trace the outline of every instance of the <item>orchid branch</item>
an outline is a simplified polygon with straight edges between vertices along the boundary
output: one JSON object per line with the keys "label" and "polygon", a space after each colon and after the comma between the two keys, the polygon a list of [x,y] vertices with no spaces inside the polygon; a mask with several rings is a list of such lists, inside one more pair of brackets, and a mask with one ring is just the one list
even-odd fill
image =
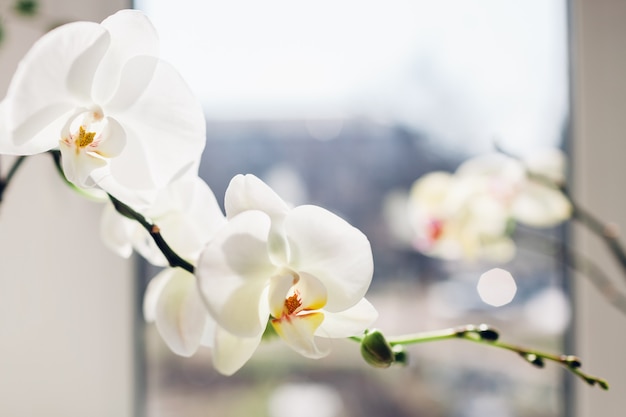
{"label": "orchid branch", "polygon": [[[587,210],[582,207],[573,197],[573,195],[565,183],[560,183],[539,173],[525,169],[529,179],[553,188],[559,189],[570,202],[572,209],[572,219],[580,223],[597,236],[602,239],[609,251],[621,267],[625,280],[626,278],[626,251],[619,239],[619,230],[614,226],[604,222]],[[496,149],[502,154],[521,161],[521,158],[505,150],[496,143]]]}
{"label": "orchid branch", "polygon": [[188,262],[181,257],[173,250],[169,246],[161,234],[158,226],[148,220],[142,215],[134,210],[111,195],[107,194],[110,200],[118,212],[126,217],[136,221],[148,232],[159,249],[166,258],[171,267],[180,267],[193,274],[195,269],[193,265]]}
{"label": "orchid branch", "polygon": [[[161,234],[158,226],[147,219],[142,215],[127,205],[123,203],[111,195],[107,193],[108,198],[112,203],[117,211],[124,216],[139,223],[149,234],[159,249],[163,254],[171,267],[180,267],[193,274],[195,269],[193,265],[178,255],[167,243]],[[81,192],[82,190],[67,179],[64,174],[61,162],[61,154],[59,150],[48,151],[52,155],[57,171],[66,184],[76,191]]]}
{"label": "orchid branch", "polygon": [[394,363],[406,363],[406,355],[402,347],[407,345],[452,339],[460,339],[508,350],[516,353],[529,363],[540,368],[544,367],[546,361],[551,361],[560,365],[592,386],[596,385],[605,390],[609,390],[609,385],[606,380],[581,372],[581,362],[579,358],[572,355],[554,354],[510,344],[499,340],[499,332],[490,326],[485,324],[479,325],[468,325],[433,331],[408,334],[387,339],[377,330],[367,330],[363,336],[356,336],[349,338],[360,343],[362,355],[367,362],[378,367],[387,367]]}
{"label": "orchid branch", "polygon": [[615,226],[603,222],[588,211],[582,208],[573,198],[567,187],[562,186],[561,190],[570,201],[572,208],[572,218],[586,227],[592,232],[602,239],[609,251],[620,265],[626,279],[626,252],[623,246],[619,240],[619,233]]}
{"label": "orchid branch", "polygon": [[[524,230],[524,239],[520,239],[518,243],[526,248],[543,255],[550,256],[558,251],[563,254],[562,258],[567,266],[573,270],[581,272],[607,301],[622,313],[626,315],[626,294],[617,287],[603,270],[591,259],[576,251],[563,242],[558,242],[543,235]],[[524,241],[528,239],[532,240],[530,244],[524,245]],[[519,234],[520,229],[516,230]]]}
{"label": "orchid branch", "polygon": [[10,168],[5,178],[0,180],[0,203],[3,198],[4,192],[12,179],[24,161],[26,157],[23,155],[16,158]]}
{"label": "orchid branch", "polygon": [[624,277],[626,280],[626,251],[619,239],[619,232],[615,226],[606,223],[581,206],[573,197],[568,187],[564,184],[557,184],[553,181],[541,175],[535,173],[529,172],[529,178],[536,181],[559,189],[570,202],[572,209],[572,219],[580,223],[602,240],[621,268]]}

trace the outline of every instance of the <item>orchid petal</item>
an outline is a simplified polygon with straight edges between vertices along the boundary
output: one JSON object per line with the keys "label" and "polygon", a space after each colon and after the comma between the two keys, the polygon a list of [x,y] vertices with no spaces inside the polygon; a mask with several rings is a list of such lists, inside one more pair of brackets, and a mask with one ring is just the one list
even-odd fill
{"label": "orchid petal", "polygon": [[261,341],[262,334],[249,338],[238,337],[229,333],[218,326],[215,336],[215,345],[213,351],[213,364],[216,370],[222,374],[228,376],[233,374],[237,371],[251,358]]}
{"label": "orchid petal", "polygon": [[336,313],[324,312],[324,320],[315,333],[316,336],[331,338],[343,338],[353,336],[360,334],[374,322],[378,318],[378,313],[370,302],[363,298],[354,306],[346,310]]}
{"label": "orchid petal", "polygon": [[149,86],[152,81],[152,75],[160,61],[158,57],[152,56],[138,56],[130,58],[122,70],[119,79],[119,85],[116,91],[104,106],[109,113],[119,113],[124,111],[136,103]]}
{"label": "orchid petal", "polygon": [[[135,10],[122,10],[105,19],[100,25],[107,30],[110,37],[110,46],[95,73],[92,93],[94,101],[100,103],[105,103],[118,88],[123,67],[132,58],[140,55],[157,56],[159,51],[159,43],[157,34],[151,22],[142,12]],[[150,67],[144,68],[143,80],[149,83],[156,64],[153,60]]]}
{"label": "orchid petal", "polygon": [[315,359],[323,357],[328,354],[328,350],[320,350],[315,343],[314,334],[324,320],[324,313],[320,312],[314,312],[312,313],[302,314],[295,316],[289,316],[282,319],[274,319],[271,322],[277,334],[293,349],[297,352],[306,357]]}
{"label": "orchid petal", "polygon": [[122,257],[129,258],[133,249],[130,243],[130,238],[136,228],[137,223],[123,216],[116,211],[112,203],[105,204],[101,218],[100,228],[102,239],[104,243],[108,248]]}
{"label": "orchid petal", "polygon": [[285,229],[291,255],[290,266],[295,270],[309,274],[319,279],[328,291],[328,300],[325,308],[329,311],[341,311],[355,304],[363,297],[371,282],[373,271],[373,262],[370,244],[366,236],[360,231],[329,211],[317,206],[300,206],[293,209],[285,218]]}
{"label": "orchid petal", "polygon": [[267,237],[271,221],[264,213],[257,211],[248,211],[236,216],[220,229],[202,252],[196,271],[201,291],[210,313],[222,327],[235,335],[245,337],[254,337],[264,331],[269,313],[267,302],[262,305],[261,301],[269,280],[275,270],[268,257],[267,246]]}
{"label": "orchid petal", "polygon": [[169,268],[159,274],[168,277],[167,284],[157,283],[161,291],[156,304],[156,326],[161,336],[173,352],[182,356],[190,356],[194,354],[200,345],[203,335],[207,313],[198,292],[195,277],[188,272],[180,268]]}
{"label": "orchid petal", "polygon": [[119,182],[115,177],[111,175],[109,163],[101,168],[93,170],[90,175],[92,186],[96,185],[117,199],[139,212],[144,211],[151,206],[159,192],[159,189],[135,189],[129,188]]}
{"label": "orchid petal", "polygon": [[517,160],[500,153],[490,153],[472,158],[466,161],[457,168],[456,175],[460,177],[469,176],[475,176],[491,178],[498,178],[512,183],[521,181],[526,175],[523,165]]}
{"label": "orchid petal", "polygon": [[[285,314],[294,314],[303,310],[318,310],[325,306],[327,298],[327,294],[326,289],[320,281],[312,276],[305,274],[296,275],[295,273],[285,270],[283,274],[278,274],[272,277],[269,288],[268,297],[270,308],[270,312],[274,318],[279,318]],[[300,305],[295,309],[292,304],[293,311],[289,312],[285,312],[286,299],[295,295]]]}
{"label": "orchid petal", "polygon": [[201,341],[201,346],[212,348],[215,346],[216,332],[218,328],[217,324],[211,316],[207,314],[206,320],[205,321],[205,325]]}
{"label": "orchid petal", "polygon": [[566,165],[566,155],[559,149],[551,148],[534,152],[524,159],[524,164],[529,172],[535,175],[540,175],[553,182],[555,186],[561,184],[565,181]]}
{"label": "orchid petal", "polygon": [[554,226],[566,220],[571,217],[572,207],[570,202],[561,191],[541,184],[533,183],[528,183],[523,192],[519,194],[512,204],[511,210],[513,217],[522,223],[536,227],[547,227]]}
{"label": "orchid petal", "polygon": [[107,117],[105,127],[101,133],[102,140],[98,142],[88,146],[88,151],[95,153],[105,158],[110,158],[118,156],[124,149],[126,145],[126,135],[123,127],[119,123],[118,121],[113,118]]}
{"label": "orchid petal", "polygon": [[157,305],[165,287],[169,282],[172,276],[173,269],[166,269],[154,276],[149,282],[144,293],[143,304],[143,313],[145,321],[149,323],[152,323],[156,321],[157,313]]}
{"label": "orchid petal", "polygon": [[225,209],[228,219],[246,210],[259,210],[265,212],[271,219],[271,226],[268,240],[271,260],[278,264],[284,264],[288,262],[288,253],[284,234],[283,221],[290,208],[271,188],[257,177],[251,174],[246,175],[237,175],[231,181],[225,193]]}
{"label": "orchid petal", "polygon": [[[161,234],[175,252],[182,257],[195,263],[205,245],[212,237],[226,222],[213,193],[206,183],[198,176],[185,177],[173,182],[160,192],[153,204],[143,214],[152,220],[159,228]],[[166,266],[167,261],[158,247],[141,226],[136,223],[136,232],[129,237],[132,241],[133,247],[147,260],[154,265]]]}
{"label": "orchid petal", "polygon": [[294,291],[299,294],[299,298],[302,306],[301,309],[306,310],[317,310],[323,308],[326,304],[328,295],[325,286],[320,280],[315,277],[303,272],[299,273],[299,279],[293,287]]}
{"label": "orchid petal", "polygon": [[205,145],[205,121],[202,108],[184,81],[172,66],[160,60],[149,85],[133,105],[122,113],[114,113],[113,116],[123,125],[127,135],[129,148],[111,162],[111,172],[120,183],[134,189],[161,188],[170,182],[185,170],[197,169],[201,155]]}
{"label": "orchid petal", "polygon": [[62,168],[67,179],[79,187],[88,188],[96,185],[90,176],[94,170],[107,166],[107,161],[85,152],[77,152],[75,147],[67,145],[64,141],[60,141],[59,144],[62,156]]}
{"label": "orchid petal", "polygon": [[[206,244],[213,236],[226,222],[218,203],[211,189],[201,178],[196,176],[181,179],[171,183],[157,199],[148,214],[158,225],[164,238],[178,254],[188,259],[196,260]],[[152,210],[165,210],[162,214]]]}
{"label": "orchid petal", "polygon": [[[18,128],[11,132],[13,141],[21,155],[31,155],[45,152],[58,146],[58,141],[62,138],[61,133],[63,127],[67,120],[75,111],[66,109],[69,107],[64,104],[58,104],[49,106],[38,113],[32,115],[32,118]],[[43,120],[46,120],[46,124],[38,123]]]}
{"label": "orchid petal", "polygon": [[238,174],[232,179],[226,191],[225,196],[224,204],[227,217],[231,218],[244,211],[249,210],[259,210],[268,214],[274,221],[276,217],[284,216],[290,208],[271,188],[257,177],[251,174],[245,175]]}
{"label": "orchid petal", "polygon": [[[14,138],[17,145],[21,145],[30,140],[33,133],[41,130],[74,107],[84,105],[89,95],[88,87],[96,65],[108,46],[109,39],[105,29],[96,23],[84,22],[77,22],[61,26],[45,35],[30,49],[21,62],[16,71],[8,90],[7,97],[11,104],[7,111],[9,129],[13,131],[18,130]],[[54,148],[59,138],[58,133],[54,136],[37,138],[37,146],[49,149]]]}

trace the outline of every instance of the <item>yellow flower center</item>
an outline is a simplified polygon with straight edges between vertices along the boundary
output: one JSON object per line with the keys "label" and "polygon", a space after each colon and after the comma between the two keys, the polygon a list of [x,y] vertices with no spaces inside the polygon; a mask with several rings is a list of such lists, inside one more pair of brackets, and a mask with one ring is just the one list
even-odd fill
{"label": "yellow flower center", "polygon": [[96,132],[87,132],[83,126],[81,125],[79,128],[79,132],[78,136],[75,141],[77,148],[83,148],[89,145],[93,142]]}

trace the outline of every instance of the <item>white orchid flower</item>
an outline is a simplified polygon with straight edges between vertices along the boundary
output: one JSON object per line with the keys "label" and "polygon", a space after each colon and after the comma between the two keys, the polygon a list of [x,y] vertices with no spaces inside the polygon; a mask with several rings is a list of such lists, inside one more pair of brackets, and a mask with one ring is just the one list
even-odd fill
{"label": "white orchid flower", "polygon": [[[144,297],[144,316],[148,322],[154,322],[159,333],[167,345],[174,353],[184,356],[192,356],[201,345],[212,346],[213,342],[215,323],[208,313],[200,296],[195,275],[181,268],[166,268],[150,281]],[[206,183],[198,177],[184,177],[173,182],[158,195],[154,204],[143,213],[158,226],[161,234],[169,245],[177,254],[194,265],[202,249],[212,237],[226,222],[213,193]],[[121,215],[109,203],[104,212],[101,225],[103,239],[108,246],[122,256],[129,256],[134,248],[151,263],[160,266],[167,266],[167,261],[150,236],[140,224]]]}
{"label": "white orchid flower", "polygon": [[196,270],[202,295],[209,311],[217,323],[213,361],[217,370],[228,375],[237,371],[251,356],[257,347],[269,321],[276,331],[289,346],[306,357],[319,358],[327,354],[327,348],[318,345],[316,338],[343,338],[361,333],[378,317],[375,309],[364,297],[372,278],[373,262],[369,241],[360,231],[329,211],[316,206],[299,206],[292,209],[258,178],[250,175],[235,177],[227,190],[225,204],[229,224],[219,230],[203,251]]}
{"label": "white orchid flower", "polygon": [[205,143],[205,123],[201,106],[176,70],[158,57],[159,44],[155,30],[145,15],[135,10],[122,10],[104,20],[101,24],[90,22],[75,22],[55,28],[36,42],[20,63],[10,84],[7,95],[1,106],[5,132],[0,137],[0,153],[28,155],[60,148],[64,173],[69,180],[81,188],[99,186],[119,199],[136,207],[154,196],[155,191],[182,174],[196,169]]}

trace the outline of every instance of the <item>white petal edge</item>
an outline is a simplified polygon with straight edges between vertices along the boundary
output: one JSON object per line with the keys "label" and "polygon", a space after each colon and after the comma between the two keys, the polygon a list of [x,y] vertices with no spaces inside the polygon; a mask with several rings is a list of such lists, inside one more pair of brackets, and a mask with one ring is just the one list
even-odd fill
{"label": "white petal edge", "polygon": [[261,341],[262,334],[252,338],[246,338],[238,337],[229,333],[218,326],[215,335],[215,345],[213,349],[213,364],[216,370],[224,375],[229,376],[238,371],[252,356],[258,347]]}
{"label": "white petal edge", "polygon": [[272,324],[276,332],[288,346],[300,354],[308,358],[317,359],[325,356],[329,353],[329,349],[321,349],[317,346],[314,335],[317,330],[323,321],[325,313],[318,311],[287,318],[272,320]]}
{"label": "white petal edge", "polygon": [[103,243],[108,248],[120,256],[128,259],[132,253],[131,237],[136,227],[137,223],[123,216],[116,211],[112,203],[108,202],[103,209],[100,224],[100,231]]}
{"label": "white petal edge", "polygon": [[363,233],[332,213],[320,207],[304,205],[294,208],[285,218],[285,228],[291,258],[289,264],[293,269],[310,274],[319,279],[326,288],[328,297],[325,309],[334,312],[341,311],[356,304],[365,294],[370,285],[373,273],[373,258],[369,241]]}
{"label": "white petal edge", "polygon": [[[87,104],[88,91],[84,91],[90,83],[92,72],[107,48],[109,40],[106,31],[99,24],[88,22],[76,22],[61,26],[47,33],[35,43],[19,64],[8,90],[7,99],[9,103],[8,116],[9,130],[14,131],[27,124],[29,133],[41,130],[62,114],[72,108]],[[21,145],[30,139],[25,136],[15,137],[17,145]],[[47,138],[51,149],[58,137]]]}
{"label": "white petal edge", "polygon": [[[140,55],[153,56],[158,56],[159,50],[159,40],[154,26],[143,12],[136,10],[121,10],[102,21],[101,26],[106,29],[110,37],[110,46],[103,58],[95,74],[92,93],[95,102],[102,103],[107,102],[113,92],[117,90],[124,65],[132,58]],[[154,70],[154,64],[151,68],[147,68],[143,78],[149,81]]]}
{"label": "white petal edge", "polygon": [[[109,114],[116,118],[125,129],[128,143],[124,152],[112,160],[111,171],[116,180],[127,187],[137,189],[162,188],[191,166],[197,169],[206,141],[206,124],[202,107],[180,75],[173,67],[163,61],[159,61],[150,83],[132,106],[118,112],[112,110]],[[149,58],[136,59],[129,64],[135,63],[139,65],[141,61]],[[132,77],[126,81],[130,83],[135,81]]]}
{"label": "white petal edge", "polygon": [[373,324],[378,317],[378,313],[374,306],[366,299],[364,298],[354,306],[346,310],[337,313],[325,312],[325,319],[315,333],[316,336],[331,338],[343,338],[357,335],[363,333],[363,331]]}
{"label": "white petal edge", "polygon": [[267,248],[267,237],[271,221],[264,213],[257,211],[248,211],[236,216],[218,231],[202,252],[196,270],[202,295],[211,314],[219,324],[229,332],[242,337],[253,337],[263,332],[269,314],[266,297],[261,304],[263,294],[267,297],[266,290],[270,278],[277,269],[269,260]]}
{"label": "white petal edge", "polygon": [[207,313],[203,303],[199,295],[194,275],[180,268],[169,268],[158,274],[167,276],[165,285],[157,284],[161,290],[156,303],[155,316],[155,324],[161,336],[170,349],[175,353],[182,356],[191,356],[196,352],[203,338]]}
{"label": "white petal edge", "polygon": [[270,216],[274,222],[277,217],[284,216],[290,208],[270,187],[257,177],[251,174],[243,175],[239,174],[232,178],[226,191],[224,203],[227,217],[231,218],[244,211],[249,210],[259,210],[264,212]]}

